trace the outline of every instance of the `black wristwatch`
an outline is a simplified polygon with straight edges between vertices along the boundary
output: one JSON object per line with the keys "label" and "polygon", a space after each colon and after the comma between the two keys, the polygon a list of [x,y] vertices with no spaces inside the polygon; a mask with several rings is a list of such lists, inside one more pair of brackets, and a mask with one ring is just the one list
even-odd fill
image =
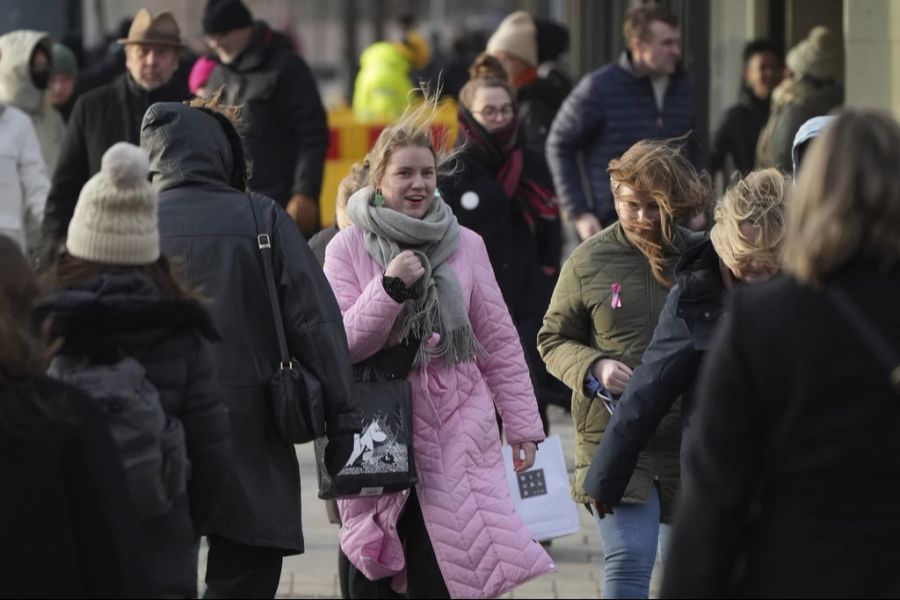
{"label": "black wristwatch", "polygon": [[411,291],[399,277],[384,276],[382,281],[384,289],[391,298],[397,302],[401,303],[413,297],[413,293]]}

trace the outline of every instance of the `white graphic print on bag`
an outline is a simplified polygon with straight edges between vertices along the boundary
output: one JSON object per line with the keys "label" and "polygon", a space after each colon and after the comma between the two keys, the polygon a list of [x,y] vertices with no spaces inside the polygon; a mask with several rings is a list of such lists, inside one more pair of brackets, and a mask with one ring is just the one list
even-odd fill
{"label": "white graphic print on bag", "polygon": [[385,416],[375,414],[370,420],[365,421],[361,434],[354,434],[354,449],[344,468],[340,472],[340,476],[349,475],[381,473],[405,472],[408,468],[407,446],[398,440],[398,436],[388,424],[390,420]]}

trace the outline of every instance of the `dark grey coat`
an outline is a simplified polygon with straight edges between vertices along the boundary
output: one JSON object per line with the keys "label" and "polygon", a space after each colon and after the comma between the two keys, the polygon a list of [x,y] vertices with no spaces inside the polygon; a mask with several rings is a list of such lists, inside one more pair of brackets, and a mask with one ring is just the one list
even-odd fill
{"label": "dark grey coat", "polygon": [[231,478],[232,451],[228,415],[220,397],[216,395],[209,351],[203,337],[216,337],[208,313],[195,302],[176,301],[163,298],[156,284],[147,276],[125,269],[105,273],[75,286],[55,292],[35,311],[41,321],[49,317],[54,338],[65,340],[60,354],[102,363],[115,362],[122,353],[136,358],[146,370],[146,377],[158,389],[161,405],[167,414],[181,421],[184,428],[187,456],[191,465],[187,493],[176,499],[173,507],[166,513],[141,521],[148,570],[161,593],[192,596],[197,593],[196,565],[194,555],[195,540],[207,532]]}
{"label": "dark grey coat", "polygon": [[318,198],[321,186],[325,156],[329,141],[326,117],[314,79],[308,66],[295,52],[286,36],[273,30],[263,22],[256,22],[249,47],[231,63],[217,67],[211,75],[206,86],[210,91],[223,87],[223,100],[229,105],[241,107],[241,118],[245,125],[244,144],[247,157],[253,164],[250,186],[251,190],[270,197],[283,207],[293,193]]}
{"label": "dark grey coat", "polygon": [[99,172],[103,154],[115,143],[124,141],[137,145],[140,140],[140,124],[145,112],[153,103],[167,101],[180,101],[186,98],[186,90],[174,80],[150,93],[134,83],[129,74],[125,73],[110,82],[81,96],[76,103],[68,122],[56,169],[52,176],[52,186],[47,199],[43,227],[45,234],[54,239],[65,238],[81,189],[91,176]]}
{"label": "dark grey coat", "polygon": [[[896,575],[897,541],[900,531],[900,398],[889,384],[888,371],[823,293],[786,276],[736,291],[700,374],[696,410],[686,442],[680,510],[671,538],[661,596],[677,598],[778,597],[898,597],[900,581]],[[900,268],[883,274],[871,266],[855,265],[824,285],[840,285],[895,350],[900,353]]]}
{"label": "dark grey coat", "polygon": [[[300,479],[294,447],[281,439],[276,431],[269,402],[268,385],[280,359],[249,195],[230,186],[234,165],[231,147],[219,122],[202,111],[174,103],[156,104],[146,114],[142,129],[142,147],[150,153],[152,183],[160,195],[159,224],[164,253],[182,258],[186,278],[211,300],[210,310],[223,340],[213,349],[220,394],[230,412],[235,450],[235,478],[223,500],[224,506],[210,532],[245,544],[282,549],[287,554],[304,551],[300,519]],[[271,234],[274,272],[283,314],[283,324],[290,352],[323,383],[327,430],[332,433],[359,431],[359,418],[351,399],[349,354],[341,314],[326,278],[292,219],[269,198],[253,196],[261,214],[260,228]]]}

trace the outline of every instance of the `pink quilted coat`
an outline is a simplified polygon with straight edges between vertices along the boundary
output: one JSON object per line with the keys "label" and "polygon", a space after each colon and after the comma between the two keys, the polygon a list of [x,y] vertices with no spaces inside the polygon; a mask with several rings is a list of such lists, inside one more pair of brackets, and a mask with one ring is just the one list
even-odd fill
{"label": "pink quilted coat", "polygon": [[[482,239],[469,229],[461,228],[459,250],[448,260],[460,281],[475,335],[488,353],[487,359],[450,368],[439,358],[410,373],[413,411],[414,453],[419,480],[416,488],[424,519],[446,585],[453,598],[496,598],[519,584],[556,569],[554,563],[539,544],[535,542],[515,510],[507,486],[494,406],[500,411],[509,443],[543,440],[544,436],[521,344],[498,287]],[[361,229],[354,226],[340,232],[327,247],[324,269],[343,313],[352,362],[361,361],[384,347],[402,306],[387,295],[382,286],[383,269],[367,254]],[[395,526],[409,494],[405,492],[378,497],[338,501],[343,524],[340,534],[341,547],[352,563],[371,580],[394,576],[393,588],[405,589],[405,558]]]}

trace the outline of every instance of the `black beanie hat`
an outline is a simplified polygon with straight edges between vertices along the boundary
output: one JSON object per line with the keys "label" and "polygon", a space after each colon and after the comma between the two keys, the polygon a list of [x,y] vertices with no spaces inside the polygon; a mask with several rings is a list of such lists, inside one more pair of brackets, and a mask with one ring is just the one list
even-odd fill
{"label": "black beanie hat", "polygon": [[208,0],[203,14],[202,23],[204,34],[222,34],[245,27],[251,26],[253,22],[252,16],[246,6],[239,0]]}
{"label": "black beanie hat", "polygon": [[535,21],[537,33],[537,43],[538,59],[539,63],[557,60],[560,56],[568,51],[569,45],[569,31],[565,26],[557,22],[549,20],[539,19]]}

